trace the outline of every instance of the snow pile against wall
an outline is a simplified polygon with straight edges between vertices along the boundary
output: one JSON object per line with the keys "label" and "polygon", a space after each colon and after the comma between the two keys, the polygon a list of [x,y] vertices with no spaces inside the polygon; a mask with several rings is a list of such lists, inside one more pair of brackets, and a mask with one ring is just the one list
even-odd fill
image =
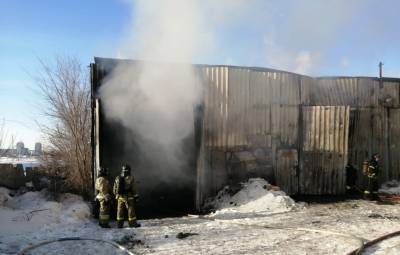
{"label": "snow pile against wall", "polygon": [[379,190],[380,193],[383,193],[391,195],[400,195],[400,183],[396,180],[391,180],[393,181],[389,181],[383,184]]}
{"label": "snow pile against wall", "polygon": [[11,200],[10,192],[7,188],[1,187],[0,188],[0,206],[3,206],[10,198]]}
{"label": "snow pile against wall", "polygon": [[214,214],[237,213],[259,213],[266,214],[289,211],[295,206],[295,202],[282,191],[278,191],[274,190],[273,186],[263,179],[259,178],[253,178],[242,184],[242,189],[235,194],[231,195],[230,192],[230,188],[227,186],[218,193],[216,197],[207,201],[204,207],[207,208],[213,208],[217,210]]}
{"label": "snow pile against wall", "polygon": [[72,221],[76,221],[88,219],[91,217],[91,212],[89,206],[83,201],[81,197],[73,194],[67,194],[69,193],[62,195],[61,199],[63,215],[64,218],[68,220],[68,219]]}

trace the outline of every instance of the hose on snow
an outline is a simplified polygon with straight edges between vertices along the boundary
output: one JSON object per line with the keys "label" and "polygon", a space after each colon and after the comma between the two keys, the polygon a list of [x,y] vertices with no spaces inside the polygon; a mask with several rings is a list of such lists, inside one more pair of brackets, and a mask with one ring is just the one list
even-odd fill
{"label": "hose on snow", "polygon": [[133,255],[135,254],[129,251],[129,250],[115,242],[101,239],[90,238],[74,237],[65,237],[63,238],[59,238],[57,239],[44,241],[27,247],[18,253],[18,255],[26,255],[31,251],[41,246],[43,246],[51,243],[69,241],[91,241],[107,243],[115,248],[124,251],[126,254]]}

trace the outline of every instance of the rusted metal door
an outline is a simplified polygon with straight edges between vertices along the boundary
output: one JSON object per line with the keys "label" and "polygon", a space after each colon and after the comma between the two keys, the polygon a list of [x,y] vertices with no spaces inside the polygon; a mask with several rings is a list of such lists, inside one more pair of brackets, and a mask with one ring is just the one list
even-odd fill
{"label": "rusted metal door", "polygon": [[277,185],[283,189],[286,193],[290,195],[298,193],[298,151],[295,149],[280,149],[277,153],[277,166],[276,177]]}
{"label": "rusted metal door", "polygon": [[311,107],[302,107],[303,114],[302,127],[302,141],[299,184],[301,193],[317,195],[324,194],[343,194],[345,191],[345,169],[347,162],[348,144],[349,124],[350,106],[313,106]]}

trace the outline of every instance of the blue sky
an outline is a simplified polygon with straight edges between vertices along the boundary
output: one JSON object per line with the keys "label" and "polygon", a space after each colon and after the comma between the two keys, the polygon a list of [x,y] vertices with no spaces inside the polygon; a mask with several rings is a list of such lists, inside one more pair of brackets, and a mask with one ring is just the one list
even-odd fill
{"label": "blue sky", "polygon": [[[211,35],[211,40],[204,44],[208,49],[193,57],[193,63],[226,64],[271,67],[318,76],[329,75],[341,75],[376,76],[378,61],[384,61],[384,76],[400,77],[400,24],[398,12],[400,8],[400,1],[394,0],[283,0],[279,1],[243,0],[232,1],[224,0],[203,0],[201,5],[202,9],[203,24]],[[8,133],[25,142],[27,146],[32,147],[35,141],[42,140],[35,122],[45,121],[40,114],[40,97],[33,91],[35,86],[31,76],[39,69],[38,58],[49,61],[57,55],[71,55],[79,57],[84,64],[89,64],[95,56],[113,57],[120,56],[119,46],[130,36],[134,39],[128,43],[135,44],[135,28],[137,11],[146,4],[143,0],[134,2],[133,6],[121,0],[0,0],[0,110],[0,121],[5,120]],[[183,15],[179,12],[172,15]]]}
{"label": "blue sky", "polygon": [[53,59],[57,55],[71,55],[79,57],[85,65],[92,61],[94,55],[112,56],[124,25],[130,18],[131,13],[122,2],[88,0],[44,1],[0,0],[0,110],[0,121],[6,120],[6,126],[9,136],[15,135],[16,139],[24,141],[26,145],[32,148],[35,141],[41,141],[41,136],[35,121],[44,121],[40,113],[41,99],[34,90],[35,85],[31,76],[39,69],[38,58],[48,61]]}

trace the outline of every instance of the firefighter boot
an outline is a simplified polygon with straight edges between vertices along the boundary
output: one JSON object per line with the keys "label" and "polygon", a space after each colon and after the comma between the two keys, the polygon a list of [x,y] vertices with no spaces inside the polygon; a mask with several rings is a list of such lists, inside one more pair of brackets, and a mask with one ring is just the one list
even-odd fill
{"label": "firefighter boot", "polygon": [[367,190],[365,190],[363,194],[363,199],[367,200],[371,200],[371,193]]}
{"label": "firefighter boot", "polygon": [[124,221],[122,220],[117,220],[117,226],[118,228],[122,228],[124,224]]}
{"label": "firefighter boot", "polygon": [[140,224],[135,220],[131,221],[129,221],[129,227],[137,228],[141,226],[141,224]]}
{"label": "firefighter boot", "polygon": [[110,228],[110,224],[109,226],[108,222],[99,222],[100,227],[105,228]]}

